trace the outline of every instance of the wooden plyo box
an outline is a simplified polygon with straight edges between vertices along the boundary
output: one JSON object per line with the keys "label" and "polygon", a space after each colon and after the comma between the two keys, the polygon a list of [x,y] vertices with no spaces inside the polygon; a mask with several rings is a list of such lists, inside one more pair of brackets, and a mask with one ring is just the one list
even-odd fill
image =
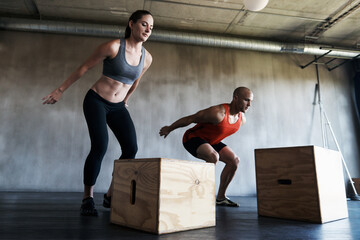
{"label": "wooden plyo box", "polygon": [[358,194],[360,194],[360,178],[352,178],[354,186]]}
{"label": "wooden plyo box", "polygon": [[306,146],[302,147],[275,148],[269,149],[255,149],[255,156],[258,211],[258,215],[319,223],[323,223],[349,217],[348,214],[341,156],[339,152],[314,146]]}
{"label": "wooden plyo box", "polygon": [[215,165],[211,163],[207,163],[190,161],[159,158],[147,159],[115,160],[114,164],[113,183],[113,189],[110,220],[112,223],[157,234],[168,233],[187,230],[215,226]]}

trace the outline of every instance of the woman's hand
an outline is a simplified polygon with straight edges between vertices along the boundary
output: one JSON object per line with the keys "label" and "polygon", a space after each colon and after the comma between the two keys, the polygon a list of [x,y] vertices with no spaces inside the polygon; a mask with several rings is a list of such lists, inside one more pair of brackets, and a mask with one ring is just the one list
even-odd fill
{"label": "woman's hand", "polygon": [[63,91],[58,88],[57,88],[48,95],[41,99],[44,101],[43,104],[56,104],[54,103],[58,102],[62,95]]}

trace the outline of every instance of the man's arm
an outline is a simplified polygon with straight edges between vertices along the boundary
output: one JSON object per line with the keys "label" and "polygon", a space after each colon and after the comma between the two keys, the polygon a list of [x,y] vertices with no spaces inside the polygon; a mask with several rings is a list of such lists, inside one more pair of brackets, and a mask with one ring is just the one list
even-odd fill
{"label": "man's arm", "polygon": [[194,114],[179,119],[173,123],[169,126],[165,126],[161,128],[159,134],[165,138],[172,131],[178,128],[187,126],[191,124],[192,123],[206,123],[217,124],[222,121],[225,115],[225,111],[223,106],[222,105],[218,105],[202,110],[201,110]]}

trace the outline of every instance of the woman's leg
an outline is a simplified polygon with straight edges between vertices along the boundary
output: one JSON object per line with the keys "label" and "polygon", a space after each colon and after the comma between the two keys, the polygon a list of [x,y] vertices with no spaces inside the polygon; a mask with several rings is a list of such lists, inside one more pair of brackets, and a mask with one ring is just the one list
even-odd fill
{"label": "woman's leg", "polygon": [[[121,147],[122,153],[119,159],[134,159],[136,155],[138,149],[137,142],[135,127],[129,113],[124,105],[123,107],[119,109],[108,114],[107,122],[110,128],[114,133]],[[112,188],[113,182],[111,182],[110,186],[106,194],[107,197],[110,197],[112,194]],[[111,205],[105,204],[109,207]],[[112,200],[107,200],[110,201]]]}
{"label": "woman's leg", "polygon": [[88,93],[85,98],[83,107],[86,120],[88,126],[89,134],[91,142],[91,148],[89,153],[86,159],[84,167],[84,198],[89,197],[93,197],[93,186],[94,186],[100,170],[102,160],[106,152],[108,144],[108,135],[106,121],[106,110],[103,102],[102,102],[91,94]]}
{"label": "woman's leg", "polygon": [[120,109],[116,111],[112,111],[112,112],[108,114],[107,122],[110,128],[114,133],[121,147],[122,153],[119,159],[131,159],[135,158],[138,149],[137,142],[136,132],[135,127],[128,111],[125,106]]}

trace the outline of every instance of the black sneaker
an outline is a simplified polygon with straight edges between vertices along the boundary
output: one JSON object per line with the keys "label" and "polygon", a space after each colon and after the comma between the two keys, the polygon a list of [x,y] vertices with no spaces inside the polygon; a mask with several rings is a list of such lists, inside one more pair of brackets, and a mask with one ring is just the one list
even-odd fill
{"label": "black sneaker", "polygon": [[109,198],[105,193],[104,195],[103,206],[106,208],[110,208],[111,206],[111,195]]}
{"label": "black sneaker", "polygon": [[80,210],[80,214],[84,216],[98,216],[98,213],[95,207],[95,205],[94,201],[92,197],[89,197],[82,200],[82,204]]}
{"label": "black sneaker", "polygon": [[216,199],[216,205],[219,206],[237,207],[239,207],[239,204],[232,201],[228,198],[227,197],[224,199],[220,200]]}

